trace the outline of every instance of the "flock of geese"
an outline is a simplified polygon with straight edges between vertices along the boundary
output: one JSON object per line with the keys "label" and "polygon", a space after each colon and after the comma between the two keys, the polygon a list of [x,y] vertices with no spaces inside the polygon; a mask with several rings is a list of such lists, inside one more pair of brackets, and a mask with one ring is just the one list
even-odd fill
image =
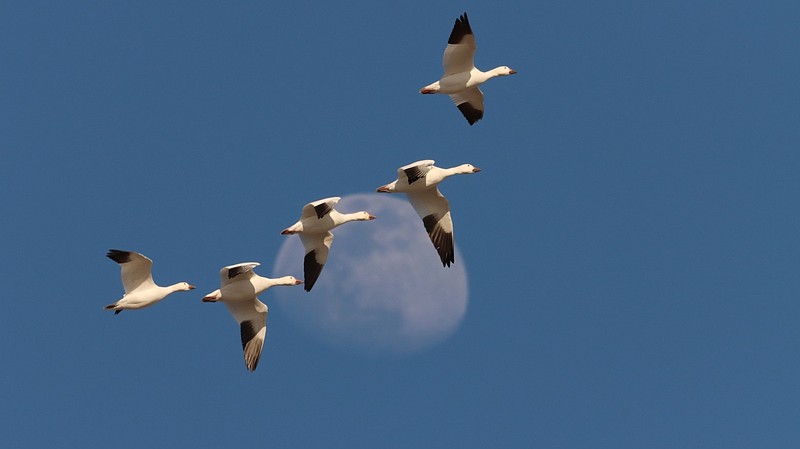
{"label": "flock of geese", "polygon": [[[222,302],[239,324],[246,368],[253,372],[258,365],[265,337],[268,307],[256,297],[273,286],[293,286],[304,284],[305,291],[310,292],[319,277],[327,259],[334,237],[331,231],[338,226],[355,221],[368,221],[377,218],[367,212],[341,213],[335,209],[340,197],[331,197],[307,203],[303,208],[299,220],[282,231],[283,235],[298,235],[304,247],[305,253],[303,268],[305,282],[292,276],[271,279],[254,273],[259,262],[247,262],[223,267],[220,271],[220,288],[204,296],[202,302]],[[449,267],[454,261],[453,226],[449,204],[438,188],[438,184],[452,175],[478,173],[480,169],[469,164],[448,168],[435,167],[433,160],[422,160],[400,167],[397,172],[397,179],[376,189],[379,193],[404,193],[422,221],[444,267]],[[444,73],[441,79],[422,88],[419,93],[426,94],[440,93],[449,95],[471,126],[482,118],[484,110],[483,94],[478,86],[493,77],[515,74],[514,70],[503,66],[484,72],[474,67],[475,39],[465,12],[456,20],[443,56]],[[152,276],[152,260],[140,253],[111,249],[106,256],[120,265],[124,294],[122,298],[104,308],[119,314],[122,310],[139,309],[156,304],[174,292],[192,290],[194,286],[184,282],[162,287],[155,283]]]}

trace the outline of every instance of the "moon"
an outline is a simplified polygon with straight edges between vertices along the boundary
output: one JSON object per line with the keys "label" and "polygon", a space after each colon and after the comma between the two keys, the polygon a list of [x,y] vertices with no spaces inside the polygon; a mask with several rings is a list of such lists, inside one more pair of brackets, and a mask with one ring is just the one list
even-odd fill
{"label": "moon", "polygon": [[[468,285],[464,262],[459,250],[455,247],[455,263],[448,268],[444,268],[435,249],[429,239],[421,220],[403,195],[375,194],[356,194],[343,197],[336,207],[340,212],[346,213],[364,210],[375,216],[377,220],[347,223],[333,230],[334,238],[328,259],[317,282],[310,293],[300,288],[274,289],[275,314],[278,309],[314,339],[342,350],[373,355],[408,355],[420,352],[444,341],[455,332],[467,311]],[[297,236],[287,236],[274,262],[274,276],[294,275],[302,280],[304,249]]]}

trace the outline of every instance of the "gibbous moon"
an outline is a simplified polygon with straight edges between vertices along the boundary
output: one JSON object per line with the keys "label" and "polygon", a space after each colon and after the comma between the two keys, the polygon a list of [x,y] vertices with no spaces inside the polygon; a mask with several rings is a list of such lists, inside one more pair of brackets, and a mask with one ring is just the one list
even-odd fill
{"label": "gibbous moon", "polygon": [[[310,293],[301,288],[273,289],[275,308],[316,339],[340,349],[376,355],[405,355],[419,352],[445,340],[456,330],[466,313],[468,293],[466,271],[459,249],[455,247],[455,262],[450,268],[444,268],[417,214],[402,194],[393,195],[376,193],[345,196],[337,205],[337,210],[346,213],[364,210],[376,216],[377,220],[347,223],[333,230],[334,239],[328,259],[317,282]],[[274,276],[294,275],[302,280],[304,249],[298,236],[287,236],[274,263]],[[454,229],[456,242],[458,238],[458,222]]]}

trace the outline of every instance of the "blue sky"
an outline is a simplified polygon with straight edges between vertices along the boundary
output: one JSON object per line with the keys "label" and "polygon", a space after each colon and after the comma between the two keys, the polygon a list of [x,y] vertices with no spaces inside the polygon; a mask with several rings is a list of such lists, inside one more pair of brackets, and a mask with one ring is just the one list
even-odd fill
{"label": "blue sky", "polygon": [[[235,2],[7,2],[0,6],[0,194],[5,302],[0,318],[2,359],[0,441],[11,447],[76,446],[98,448],[261,446],[348,448],[358,447],[573,448],[797,447],[800,440],[799,232],[800,7],[795,2],[635,1],[575,2]],[[296,221],[301,205],[314,199],[373,191],[405,163],[430,158],[447,167],[469,161],[484,171],[444,186],[456,216],[456,239],[469,272],[469,307],[462,325],[449,340],[411,357],[359,356],[318,343],[271,306],[269,333],[258,372],[245,372],[235,326],[223,308],[200,304],[200,295],[216,288],[221,265],[258,260],[268,274],[281,243],[280,230]],[[418,89],[440,77],[442,52],[453,21],[467,10],[478,44],[477,65],[484,69],[506,64],[520,73],[486,84],[486,116],[470,128],[446,97],[418,95]],[[121,295],[118,268],[103,255],[110,248],[135,249],[153,258],[156,282],[191,281],[199,290],[172,296],[154,308],[113,316],[100,308]]]}

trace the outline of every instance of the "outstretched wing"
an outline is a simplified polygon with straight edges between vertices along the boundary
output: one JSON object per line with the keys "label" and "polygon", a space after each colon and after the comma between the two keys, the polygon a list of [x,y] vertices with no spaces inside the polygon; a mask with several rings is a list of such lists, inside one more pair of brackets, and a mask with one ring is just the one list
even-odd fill
{"label": "outstretched wing", "polygon": [[407,193],[410,202],[422,221],[431,241],[438,253],[443,266],[449,267],[454,260],[453,225],[450,212],[449,203],[437,188],[417,192]]}
{"label": "outstretched wing", "polygon": [[443,57],[444,76],[457,73],[468,72],[474,68],[474,56],[476,49],[475,38],[470,26],[466,12],[455,21]]}
{"label": "outstretched wing", "polygon": [[484,96],[481,90],[477,87],[472,88],[457,93],[448,95],[471,125],[482,119],[484,112]]}
{"label": "outstretched wing", "polygon": [[339,197],[331,197],[312,202],[305,205],[302,211],[301,220],[314,217],[319,219],[330,213],[341,198]]}
{"label": "outstretched wing", "polygon": [[240,325],[240,331],[245,363],[248,370],[253,372],[256,368],[260,359],[267,330],[266,323],[268,312],[268,307],[263,303],[254,297],[252,301],[224,302],[230,312],[234,318]]}
{"label": "outstretched wing", "polygon": [[403,166],[398,169],[398,180],[407,179],[408,186],[419,180],[423,179],[434,165],[435,161],[433,160],[422,160]]}
{"label": "outstretched wing", "polygon": [[245,280],[250,279],[254,274],[253,269],[261,264],[257,262],[247,262],[245,263],[241,263],[224,267],[220,271],[221,285],[224,286],[234,281]]}
{"label": "outstretched wing", "polygon": [[304,267],[304,288],[307,292],[311,290],[319,276],[328,257],[329,252],[334,236],[330,231],[323,233],[303,233],[299,234],[301,240],[305,248]]}
{"label": "outstretched wing", "polygon": [[126,295],[143,286],[148,288],[155,285],[151,275],[152,264],[152,260],[141,254],[135,252],[110,249],[106,256],[113,260],[121,266],[121,278]]}

